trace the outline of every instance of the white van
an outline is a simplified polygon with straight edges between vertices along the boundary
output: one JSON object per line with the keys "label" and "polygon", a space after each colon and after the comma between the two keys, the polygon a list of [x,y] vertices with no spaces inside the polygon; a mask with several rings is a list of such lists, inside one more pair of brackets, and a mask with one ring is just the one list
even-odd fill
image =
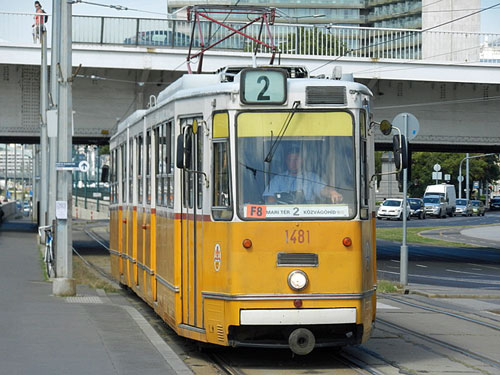
{"label": "white van", "polygon": [[440,184],[436,185],[428,185],[425,191],[424,197],[430,195],[439,196],[443,197],[446,204],[446,212],[448,216],[452,216],[455,214],[456,206],[456,194],[454,185],[448,184]]}

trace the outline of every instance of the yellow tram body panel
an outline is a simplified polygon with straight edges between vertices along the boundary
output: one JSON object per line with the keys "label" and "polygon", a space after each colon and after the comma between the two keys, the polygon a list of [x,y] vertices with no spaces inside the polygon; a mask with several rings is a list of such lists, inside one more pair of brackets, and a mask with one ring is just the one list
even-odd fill
{"label": "yellow tram body panel", "polygon": [[[112,259],[113,276],[124,282],[155,308],[159,315],[181,335],[197,340],[228,346],[229,326],[240,326],[240,314],[242,310],[298,309],[294,306],[294,299],[303,300],[300,309],[327,309],[354,308],[356,312],[355,324],[363,325],[363,341],[368,337],[375,317],[375,249],[372,241],[365,240],[373,237],[373,220],[357,221],[287,222],[216,222],[205,220],[197,220],[197,276],[195,289],[193,275],[187,277],[186,271],[195,269],[192,256],[188,265],[182,247],[181,227],[186,224],[171,214],[146,212],[132,233],[140,230],[148,233],[147,240],[143,238],[143,249],[131,249],[126,246],[140,243],[129,240],[117,246],[127,264],[120,269],[120,262]],[[316,266],[278,266],[278,253],[317,253],[318,261]],[[296,269],[304,271],[310,279],[307,287],[299,292],[291,290],[287,283],[289,273]],[[125,210],[119,209],[111,217],[110,225],[119,233],[121,226],[119,216]],[[128,217],[135,221],[137,209],[128,210]],[[245,239],[252,240],[252,246],[246,250],[242,244]],[[342,242],[345,237],[351,238],[352,244],[346,247]],[[197,295],[186,296],[186,290],[197,290]],[[196,304],[196,311],[189,311],[188,298],[190,306]],[[134,278],[137,273],[144,276]],[[113,259],[121,257],[112,254]],[[363,237],[366,243],[360,243]],[[187,320],[186,314],[192,315]]]}

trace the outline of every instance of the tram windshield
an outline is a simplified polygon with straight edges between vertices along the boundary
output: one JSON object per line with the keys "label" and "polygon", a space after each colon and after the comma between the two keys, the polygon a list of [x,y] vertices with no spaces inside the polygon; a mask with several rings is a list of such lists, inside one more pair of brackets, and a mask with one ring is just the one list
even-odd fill
{"label": "tram windshield", "polygon": [[355,217],[355,165],[353,116],[347,112],[296,111],[276,112],[241,112],[236,118],[237,134],[238,214],[243,219],[295,220],[300,219],[343,219]]}

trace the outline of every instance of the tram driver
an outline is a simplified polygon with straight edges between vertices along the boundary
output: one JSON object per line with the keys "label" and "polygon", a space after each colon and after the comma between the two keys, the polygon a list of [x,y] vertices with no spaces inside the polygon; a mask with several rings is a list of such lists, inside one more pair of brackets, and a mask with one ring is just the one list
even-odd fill
{"label": "tram driver", "polygon": [[333,188],[325,184],[318,175],[312,172],[303,170],[302,158],[298,147],[292,147],[287,152],[285,157],[286,171],[274,175],[263,193],[263,198],[267,204],[303,204],[318,203],[326,200],[329,203],[338,203],[342,202],[343,196]]}

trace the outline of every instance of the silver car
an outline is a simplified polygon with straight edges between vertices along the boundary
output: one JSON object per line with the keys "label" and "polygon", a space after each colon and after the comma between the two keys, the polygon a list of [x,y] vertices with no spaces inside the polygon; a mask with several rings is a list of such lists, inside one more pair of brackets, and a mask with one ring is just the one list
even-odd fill
{"label": "silver car", "polygon": [[473,212],[473,207],[472,209],[471,201],[467,199],[457,199],[456,202],[456,208],[455,215],[470,216],[472,216]]}
{"label": "silver car", "polygon": [[431,215],[437,217],[445,218],[447,216],[446,209],[446,204],[442,196],[434,195],[428,195],[423,198],[424,203],[426,215]]}

